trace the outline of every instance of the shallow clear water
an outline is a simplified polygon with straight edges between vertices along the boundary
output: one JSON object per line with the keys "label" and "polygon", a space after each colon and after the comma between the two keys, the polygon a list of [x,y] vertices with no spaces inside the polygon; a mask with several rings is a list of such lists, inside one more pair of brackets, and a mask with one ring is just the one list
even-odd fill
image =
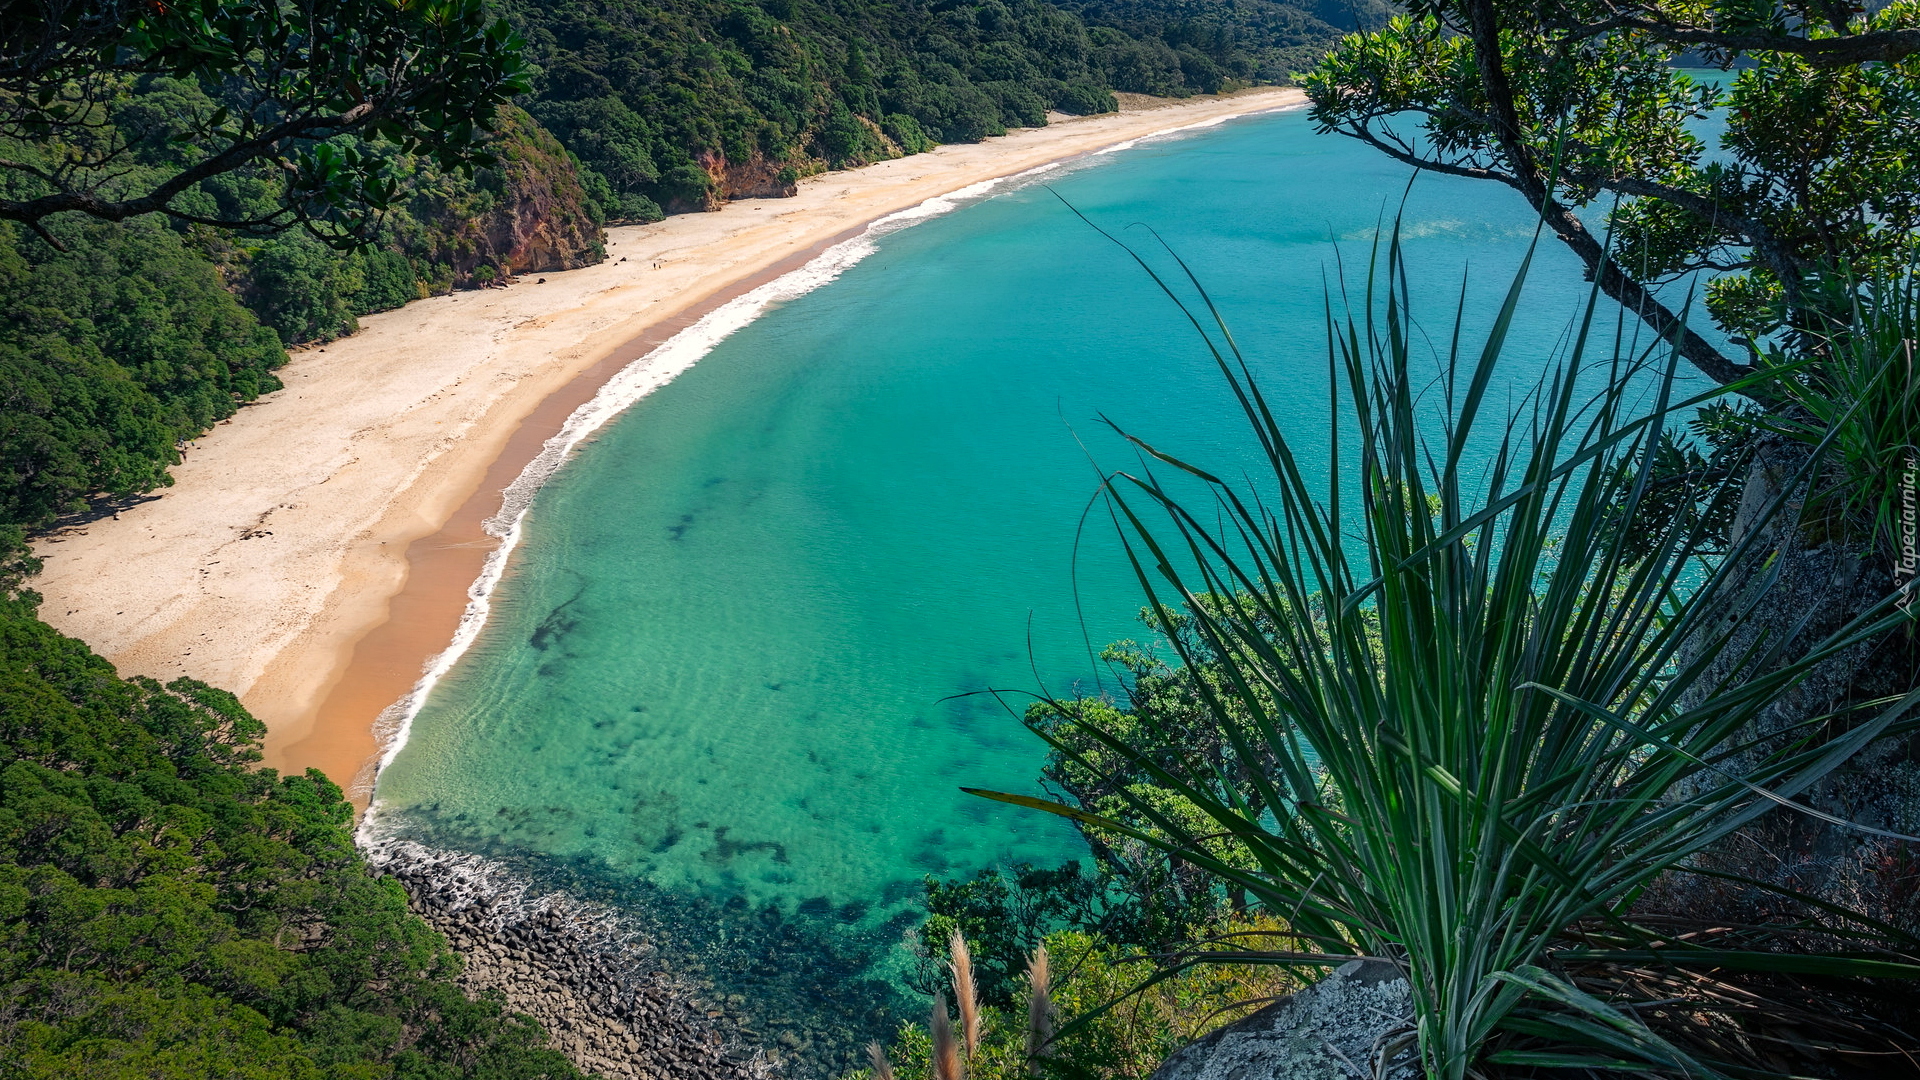
{"label": "shallow clear water", "polygon": [[[1225,312],[1316,470],[1328,413],[1323,295],[1339,250],[1362,273],[1375,223],[1398,206],[1407,172],[1352,141],[1315,135],[1301,112],[1252,118],[1113,154],[898,233],[834,283],[769,313],[610,426],[540,493],[486,634],[433,693],[376,795],[407,830],[441,844],[564,866],[630,902],[681,908],[708,975],[725,986],[753,984],[765,927],[838,950],[833,961],[846,985],[893,974],[924,878],[1019,861],[1056,864],[1082,851],[1072,831],[1044,817],[965,796],[960,785],[1033,790],[1042,748],[983,688],[1014,691],[1096,689],[1088,646],[1135,634],[1139,600],[1104,517],[1092,517],[1080,545],[1077,619],[1073,570],[1077,526],[1103,466],[1132,461],[1100,416],[1216,468],[1246,464],[1242,423],[1196,335],[1127,255],[1078,220],[1054,192],[1143,250],[1154,244],[1145,222],[1186,258]],[[1520,198],[1494,185],[1424,176],[1411,191],[1403,230],[1431,332],[1442,347],[1464,274],[1469,330],[1489,323],[1534,230]],[[1520,394],[1587,294],[1571,256],[1549,241],[1537,257],[1508,369]]]}

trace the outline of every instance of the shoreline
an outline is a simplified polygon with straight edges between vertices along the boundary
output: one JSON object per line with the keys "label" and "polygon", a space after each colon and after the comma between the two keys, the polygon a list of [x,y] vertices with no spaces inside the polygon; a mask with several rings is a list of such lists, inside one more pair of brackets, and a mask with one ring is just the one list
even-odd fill
{"label": "shoreline", "polygon": [[608,229],[608,260],[580,270],[527,275],[511,288],[455,293],[364,318],[359,334],[295,353],[279,372],[285,384],[192,443],[168,488],[114,516],[56,531],[34,543],[47,568],[36,581],[46,622],[89,643],[126,675],[190,676],[233,691],[268,728],[264,764],[287,772],[318,766],[364,811],[381,748],[375,721],[409,694],[460,629],[471,591],[500,540],[482,525],[500,510],[502,493],[580,407],[635,361],[721,306],[810,263],[833,245],[859,238],[875,221],[968,188],[1170,132],[1302,104],[1298,89],[1264,89],[1073,120],[804,180],[794,199],[736,201],[720,211]]}

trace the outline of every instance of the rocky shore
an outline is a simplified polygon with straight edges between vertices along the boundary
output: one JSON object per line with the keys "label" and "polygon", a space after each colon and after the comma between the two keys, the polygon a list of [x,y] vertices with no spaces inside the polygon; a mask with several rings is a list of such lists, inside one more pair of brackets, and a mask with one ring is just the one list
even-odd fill
{"label": "rocky shore", "polygon": [[[538,1019],[570,1053],[592,1052],[632,1066],[634,1076],[661,1075],[654,1064],[668,1049],[713,1071],[692,1076],[776,1075],[783,1080],[834,1080],[866,1065],[866,1044],[893,1039],[901,1016],[919,1014],[926,1006],[898,989],[885,965],[899,961],[894,951],[918,923],[916,906],[903,906],[892,918],[872,918],[866,906],[834,908],[823,899],[803,901],[793,910],[750,906],[738,897],[703,897],[663,890],[587,858],[562,858],[513,849],[491,850],[454,835],[436,843],[431,819],[394,815],[360,841],[371,866],[405,884],[415,908],[466,957],[470,989],[500,989],[512,1007]],[[630,1034],[644,1050],[613,1054]],[[630,1075],[615,1066],[593,1066],[609,1077]],[[698,1048],[717,1044],[717,1058]],[[648,1007],[635,1015],[636,999]]]}
{"label": "rocky shore", "polygon": [[538,1020],[558,1048],[584,1070],[603,1076],[656,1080],[761,1080],[786,1073],[784,1054],[755,1047],[761,1036],[746,1025],[741,995],[716,996],[697,983],[665,972],[649,944],[624,925],[618,913],[556,893],[541,895],[506,870],[476,856],[437,851],[411,842],[376,844],[368,853],[371,864],[407,888],[413,908],[446,937],[466,963],[459,982],[472,994],[499,992],[510,1009]]}

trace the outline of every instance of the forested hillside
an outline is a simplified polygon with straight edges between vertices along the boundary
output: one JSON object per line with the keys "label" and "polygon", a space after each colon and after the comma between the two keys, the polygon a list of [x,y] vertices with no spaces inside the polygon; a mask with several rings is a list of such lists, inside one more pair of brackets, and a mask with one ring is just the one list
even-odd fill
{"label": "forested hillside", "polygon": [[523,1078],[561,1080],[579,1075],[534,1026],[503,1015],[498,1003],[470,1001],[451,980],[459,961],[408,908],[398,884],[369,877],[348,833],[350,811],[338,788],[317,773],[283,778],[255,768],[261,726],[229,694],[190,680],[124,679],[79,641],[64,637],[34,618],[33,597],[11,593],[23,568],[0,529],[0,986],[0,1072],[21,1077],[231,1077],[237,1080]]}
{"label": "forested hillside", "polygon": [[[126,496],[164,485],[178,445],[280,383],[270,373],[286,360],[285,344],[328,340],[355,329],[355,317],[519,269],[549,269],[583,264],[600,258],[599,221],[564,148],[521,111],[502,116],[494,166],[464,176],[405,159],[398,165],[409,196],[389,213],[375,244],[339,252],[302,231],[250,238],[199,226],[176,228],[150,216],[116,224],[66,217],[48,225],[54,244],[0,222],[0,523],[42,527],[95,495]],[[205,185],[207,200],[237,215],[257,210],[258,185],[242,173]],[[151,85],[137,102],[155,108],[170,107],[194,88]]]}
{"label": "forested hillside", "polygon": [[1164,60],[1150,68],[1114,72],[1135,85],[1115,84],[1114,89],[1153,94],[1181,94],[1181,84],[1207,92],[1236,83],[1280,83],[1311,69],[1339,33],[1381,24],[1397,10],[1388,0],[1215,0],[1057,0],[1059,6],[1078,15],[1100,38],[1118,31],[1141,41],[1142,49],[1164,57],[1170,53],[1177,64],[1178,79],[1170,79]]}
{"label": "forested hillside", "polygon": [[1017,126],[1044,125],[1048,110],[1082,115],[1114,110],[1113,90],[1179,96],[1289,78],[1337,39],[1336,28],[1307,10],[1268,0],[1159,0],[1083,5],[1025,0],[890,3],[883,0],[669,0],[664,4],[629,0],[503,0],[506,11],[527,39],[536,74],[529,110],[580,158],[611,219],[647,221],[667,212],[708,208],[729,197],[777,193],[801,174],[920,151],[935,142],[975,141]]}

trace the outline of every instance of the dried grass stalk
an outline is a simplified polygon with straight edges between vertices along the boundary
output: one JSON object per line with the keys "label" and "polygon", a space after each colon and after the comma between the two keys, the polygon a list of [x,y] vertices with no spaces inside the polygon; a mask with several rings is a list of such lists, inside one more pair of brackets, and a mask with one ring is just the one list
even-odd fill
{"label": "dried grass stalk", "polygon": [[980,1014],[969,949],[960,930],[956,927],[950,937],[951,966],[955,995],[961,1019],[966,1053],[970,1059],[978,1050],[980,1035]]}
{"label": "dried grass stalk", "polygon": [[935,992],[930,1021],[934,1080],[963,1080],[963,1067],[959,1047],[956,1041],[948,1012],[946,996],[943,992]]}
{"label": "dried grass stalk", "polygon": [[1053,1008],[1050,996],[1050,970],[1048,954],[1042,942],[1037,947],[1030,961],[1029,970],[1028,1023],[1026,1048],[1030,1072],[1037,1077],[1041,1071],[1040,1060],[1045,1054],[1053,1036]]}

